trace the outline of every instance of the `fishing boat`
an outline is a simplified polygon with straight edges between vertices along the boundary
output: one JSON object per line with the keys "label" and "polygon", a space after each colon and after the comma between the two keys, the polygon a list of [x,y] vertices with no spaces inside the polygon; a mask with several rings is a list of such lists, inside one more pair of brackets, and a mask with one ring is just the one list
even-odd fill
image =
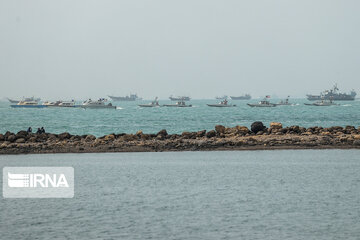
{"label": "fishing boat", "polygon": [[172,95],[168,98],[172,101],[189,101],[191,98],[188,96],[183,96],[173,97]]}
{"label": "fishing boat", "polygon": [[86,109],[88,108],[93,109],[116,109],[116,106],[113,106],[110,102],[109,104],[105,104],[105,103],[107,100],[103,98],[98,99],[100,100],[94,101],[90,99],[89,99],[84,102],[83,103],[83,104],[79,106]]}
{"label": "fishing boat", "polygon": [[318,101],[313,103],[304,103],[304,105],[311,106],[327,106],[340,105],[335,103],[331,100],[320,100],[322,101]]}
{"label": "fishing boat", "polygon": [[7,98],[10,103],[18,104],[19,103],[22,101],[25,102],[32,102],[34,101],[38,103],[41,99],[40,98],[30,97],[23,97],[23,99],[21,100],[15,100],[8,98]]}
{"label": "fishing boat", "polygon": [[111,100],[116,101],[131,101],[140,100],[143,98],[140,98],[136,95],[138,94],[130,94],[129,96],[121,97],[114,96],[108,95]]}
{"label": "fishing boat", "polygon": [[14,105],[9,105],[13,108],[43,108],[47,107],[46,105],[38,104],[38,102],[34,101],[20,101],[20,102]]}
{"label": "fishing boat", "polygon": [[185,101],[179,101],[175,104],[165,104],[162,106],[169,107],[192,107],[192,105],[186,105]]}
{"label": "fishing boat", "polygon": [[137,106],[142,107],[160,107],[159,103],[157,99],[159,98],[157,97],[156,96],[155,100],[148,104],[140,104]]}
{"label": "fishing boat", "polygon": [[225,99],[224,100],[217,104],[207,104],[207,106],[212,107],[234,107],[237,105],[232,105],[227,103],[229,102]]}
{"label": "fishing boat", "polygon": [[273,103],[271,103],[266,99],[270,98],[270,96],[266,96],[263,100],[258,103],[248,103],[247,105],[251,107],[276,107],[277,105]]}
{"label": "fishing boat", "polygon": [[251,99],[251,95],[249,94],[244,94],[246,95],[238,96],[231,96],[229,97],[233,100],[250,100]]}

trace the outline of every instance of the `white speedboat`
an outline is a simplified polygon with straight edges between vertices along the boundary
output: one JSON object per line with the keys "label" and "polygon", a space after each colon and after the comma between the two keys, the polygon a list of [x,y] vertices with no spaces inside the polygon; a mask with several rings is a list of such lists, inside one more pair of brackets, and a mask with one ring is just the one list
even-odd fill
{"label": "white speedboat", "polygon": [[237,105],[228,104],[228,102],[225,98],[224,100],[217,104],[206,104],[210,107],[234,107]]}
{"label": "white speedboat", "polygon": [[73,100],[71,101],[61,101],[58,106],[61,107],[75,107],[75,101]]}
{"label": "white speedboat", "polygon": [[185,101],[180,101],[175,104],[165,104],[162,106],[169,107],[192,107],[192,105],[186,105]]}
{"label": "white speedboat", "polygon": [[253,104],[249,103],[246,105],[249,105],[251,107],[276,107],[277,105],[273,103],[270,103],[265,97],[263,100],[258,103],[251,103]]}
{"label": "white speedboat", "polygon": [[291,96],[288,96],[285,100],[281,100],[281,101],[275,104],[278,106],[284,106],[284,105],[288,106],[295,105],[291,103],[289,103],[289,97]]}
{"label": "white speedboat", "polygon": [[7,98],[10,103],[19,104],[17,103],[24,102],[38,102],[36,103],[40,102],[41,99],[40,98],[30,97],[23,97],[23,99],[21,100],[15,100]]}
{"label": "white speedboat", "polygon": [[140,104],[137,106],[144,107],[160,107],[159,103],[157,99],[159,98],[157,97],[156,96],[155,100],[148,104]]}
{"label": "white speedboat", "polygon": [[116,106],[113,106],[110,102],[109,104],[105,104],[105,103],[107,100],[103,98],[98,99],[100,100],[94,101],[90,99],[86,100],[82,105],[79,106],[81,107],[87,109],[85,108],[98,109],[116,109]]}

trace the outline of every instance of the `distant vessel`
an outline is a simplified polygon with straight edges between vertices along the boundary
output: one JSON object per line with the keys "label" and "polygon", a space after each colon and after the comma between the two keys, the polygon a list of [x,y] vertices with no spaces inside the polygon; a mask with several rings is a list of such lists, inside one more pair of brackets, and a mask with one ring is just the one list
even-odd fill
{"label": "distant vessel", "polygon": [[42,99],[38,98],[32,97],[26,97],[25,99],[25,97],[21,100],[15,100],[7,98],[10,103],[12,103],[17,104],[22,101],[25,102],[34,102],[32,101],[37,102],[38,102]]}
{"label": "distant vessel", "polygon": [[229,97],[226,95],[221,96],[223,97],[216,96],[215,99],[222,100],[222,99],[226,99]]}
{"label": "distant vessel", "polygon": [[15,105],[11,105],[11,107],[16,108],[44,108],[48,106],[44,105],[39,105],[38,102],[34,101],[21,101]]}
{"label": "distant vessel", "polygon": [[189,101],[191,98],[187,96],[181,96],[175,97],[171,96],[168,98],[172,101]]}
{"label": "distant vessel", "polygon": [[115,106],[114,106],[110,103],[106,105],[105,103],[107,100],[103,98],[98,99],[100,100],[94,101],[90,99],[89,99],[82,104],[81,107],[84,108],[102,109],[114,109],[117,107]]}
{"label": "distant vessel", "polygon": [[247,105],[249,105],[251,107],[276,107],[277,105],[273,103],[271,103],[266,99],[269,98],[270,98],[270,96],[266,96],[263,100],[258,103],[254,103],[252,104],[248,103]]}
{"label": "distant vessel", "polygon": [[110,98],[114,101],[131,101],[140,100],[143,98],[140,98],[136,95],[138,94],[131,94],[128,96],[123,97],[111,96],[109,94],[109,98]]}
{"label": "distant vessel", "polygon": [[250,100],[251,99],[251,95],[247,94],[246,94],[242,96],[231,96],[229,97],[233,100]]}
{"label": "distant vessel", "polygon": [[227,103],[229,102],[225,99],[224,100],[217,104],[206,104],[210,107],[234,107],[237,105],[232,105]]}
{"label": "distant vessel", "polygon": [[169,107],[192,107],[192,105],[186,105],[185,101],[180,101],[175,104],[165,104],[162,106]]}
{"label": "distant vessel", "polygon": [[155,100],[148,104],[140,104],[137,106],[144,107],[160,107],[159,103],[157,99],[159,98],[157,97],[156,96]]}
{"label": "distant vessel", "polygon": [[289,96],[284,100],[282,100],[278,103],[276,103],[277,106],[288,105],[295,105],[290,103],[289,102],[289,97],[291,96]]}
{"label": "distant vessel", "polygon": [[335,103],[331,100],[320,100],[322,101],[318,101],[314,103],[308,104],[310,103],[304,103],[305,105],[312,106],[325,106],[340,105]]}
{"label": "distant vessel", "polygon": [[337,86],[337,84],[335,84],[333,88],[329,90],[326,90],[318,95],[313,95],[309,94],[307,95],[307,99],[311,101],[322,100],[333,100],[348,101],[355,100],[356,93],[353,89],[349,94],[339,92],[339,90]]}

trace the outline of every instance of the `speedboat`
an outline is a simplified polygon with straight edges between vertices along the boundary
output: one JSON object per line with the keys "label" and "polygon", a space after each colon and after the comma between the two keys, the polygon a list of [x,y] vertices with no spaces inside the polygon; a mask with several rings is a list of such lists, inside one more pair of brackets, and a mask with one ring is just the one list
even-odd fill
{"label": "speedboat", "polygon": [[247,105],[249,105],[251,107],[276,107],[277,105],[273,103],[270,103],[265,97],[263,100],[258,103],[254,103],[252,104],[248,103]]}
{"label": "speedboat", "polygon": [[75,101],[73,100],[71,101],[61,101],[58,106],[61,107],[75,107]]}
{"label": "speedboat", "polygon": [[206,104],[210,107],[234,107],[237,105],[232,105],[227,103],[229,102],[225,99],[224,100],[217,104]]}
{"label": "speedboat", "polygon": [[156,96],[155,100],[148,104],[140,104],[137,106],[144,107],[160,107],[159,103],[157,99],[159,98],[157,97]]}
{"label": "speedboat", "polygon": [[180,101],[175,104],[165,104],[162,106],[169,107],[192,107],[192,105],[186,105],[185,101]]}
{"label": "speedboat", "polygon": [[84,102],[83,103],[83,104],[79,106],[86,109],[88,108],[95,109],[116,109],[116,106],[113,106],[110,102],[109,104],[105,104],[105,103],[107,100],[103,98],[98,99],[100,100],[94,101],[90,99],[89,99]]}
{"label": "speedboat", "polygon": [[322,101],[318,101],[314,103],[304,103],[304,105],[313,106],[325,106],[340,105],[335,103],[331,100],[320,100]]}
{"label": "speedboat", "polygon": [[38,102],[34,101],[20,101],[18,104],[14,105],[10,105],[11,107],[16,108],[43,108],[48,106],[45,105],[39,105]]}

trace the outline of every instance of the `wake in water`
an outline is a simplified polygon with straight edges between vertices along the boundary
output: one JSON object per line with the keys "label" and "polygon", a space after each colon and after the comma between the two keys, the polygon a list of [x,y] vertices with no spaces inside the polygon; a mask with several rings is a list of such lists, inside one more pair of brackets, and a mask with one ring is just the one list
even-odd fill
{"label": "wake in water", "polygon": [[340,105],[343,106],[348,107],[353,105],[350,104],[346,104],[344,105]]}
{"label": "wake in water", "polygon": [[118,106],[117,105],[116,110],[122,110],[123,108]]}

